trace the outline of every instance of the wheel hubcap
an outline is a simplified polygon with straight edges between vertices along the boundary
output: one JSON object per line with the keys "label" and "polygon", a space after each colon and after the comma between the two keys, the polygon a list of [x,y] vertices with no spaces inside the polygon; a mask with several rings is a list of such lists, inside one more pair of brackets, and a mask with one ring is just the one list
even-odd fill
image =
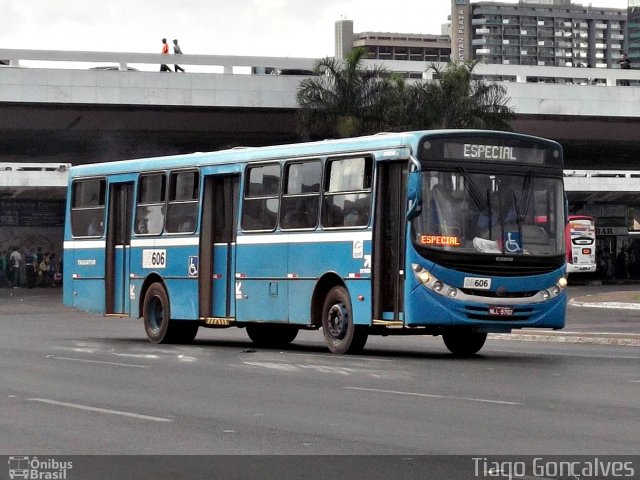
{"label": "wheel hubcap", "polygon": [[332,337],[338,340],[340,340],[344,338],[346,334],[348,326],[347,312],[344,304],[334,304],[328,312],[328,322],[329,332]]}

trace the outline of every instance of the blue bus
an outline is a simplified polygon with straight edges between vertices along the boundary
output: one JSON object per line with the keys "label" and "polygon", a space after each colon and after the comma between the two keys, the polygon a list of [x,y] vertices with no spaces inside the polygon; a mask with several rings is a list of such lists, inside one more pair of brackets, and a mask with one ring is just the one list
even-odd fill
{"label": "blue bus", "polygon": [[64,304],[98,314],[141,318],[151,343],[191,343],[200,327],[243,327],[254,344],[279,347],[294,341],[300,329],[321,329],[331,353],[357,353],[363,349],[369,335],[442,335],[446,347],[455,355],[473,355],[483,347],[488,332],[506,333],[519,328],[563,328],[566,314],[565,241],[566,205],[563,186],[561,145],[553,141],[512,133],[475,130],[438,130],[386,134],[279,146],[248,148],[76,166],[70,169],[64,248]]}

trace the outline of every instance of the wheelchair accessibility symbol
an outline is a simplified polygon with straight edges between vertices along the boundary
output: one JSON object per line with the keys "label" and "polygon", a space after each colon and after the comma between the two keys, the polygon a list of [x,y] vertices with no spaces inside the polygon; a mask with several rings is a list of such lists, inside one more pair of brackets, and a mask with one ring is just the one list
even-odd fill
{"label": "wheelchair accessibility symbol", "polygon": [[188,275],[190,277],[194,277],[198,276],[198,256],[189,256]]}
{"label": "wheelchair accessibility symbol", "polygon": [[511,253],[522,253],[522,249],[521,236],[519,232],[505,232],[505,241],[504,243],[506,252]]}

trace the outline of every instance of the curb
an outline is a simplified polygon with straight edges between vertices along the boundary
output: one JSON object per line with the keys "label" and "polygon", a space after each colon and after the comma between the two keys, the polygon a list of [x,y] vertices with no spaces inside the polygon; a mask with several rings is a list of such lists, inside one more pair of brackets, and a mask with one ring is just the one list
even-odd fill
{"label": "curb", "polygon": [[624,333],[601,333],[559,332],[551,331],[530,333],[525,331],[519,333],[497,334],[489,334],[488,339],[513,341],[548,342],[553,342],[573,344],[584,344],[640,347],[640,334]]}

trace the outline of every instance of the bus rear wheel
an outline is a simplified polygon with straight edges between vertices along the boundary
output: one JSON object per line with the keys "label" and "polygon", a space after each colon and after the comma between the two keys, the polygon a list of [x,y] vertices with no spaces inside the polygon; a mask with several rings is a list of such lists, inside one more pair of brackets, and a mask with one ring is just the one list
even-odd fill
{"label": "bus rear wheel", "polygon": [[261,324],[246,324],[246,330],[249,337],[257,346],[268,347],[283,347],[291,343],[297,336],[299,331],[298,327],[287,325]]}
{"label": "bus rear wheel", "polygon": [[351,302],[347,291],[344,287],[338,286],[332,288],[328,293],[323,304],[322,315],[322,321],[323,333],[329,349],[332,353],[341,354],[351,354],[360,353],[363,349],[368,338],[368,333],[366,327],[355,325],[353,321]]}
{"label": "bus rear wheel", "polygon": [[466,330],[455,330],[443,333],[443,340],[448,350],[454,355],[462,357],[468,357],[477,353],[483,346],[488,335],[485,333]]}
{"label": "bus rear wheel", "polygon": [[181,321],[171,320],[170,315],[170,305],[167,293],[164,287],[161,283],[156,282],[150,286],[145,295],[143,305],[143,313],[144,325],[147,336],[152,343],[178,343],[182,344],[187,343],[191,343],[194,339],[197,333],[199,325],[194,321]]}

